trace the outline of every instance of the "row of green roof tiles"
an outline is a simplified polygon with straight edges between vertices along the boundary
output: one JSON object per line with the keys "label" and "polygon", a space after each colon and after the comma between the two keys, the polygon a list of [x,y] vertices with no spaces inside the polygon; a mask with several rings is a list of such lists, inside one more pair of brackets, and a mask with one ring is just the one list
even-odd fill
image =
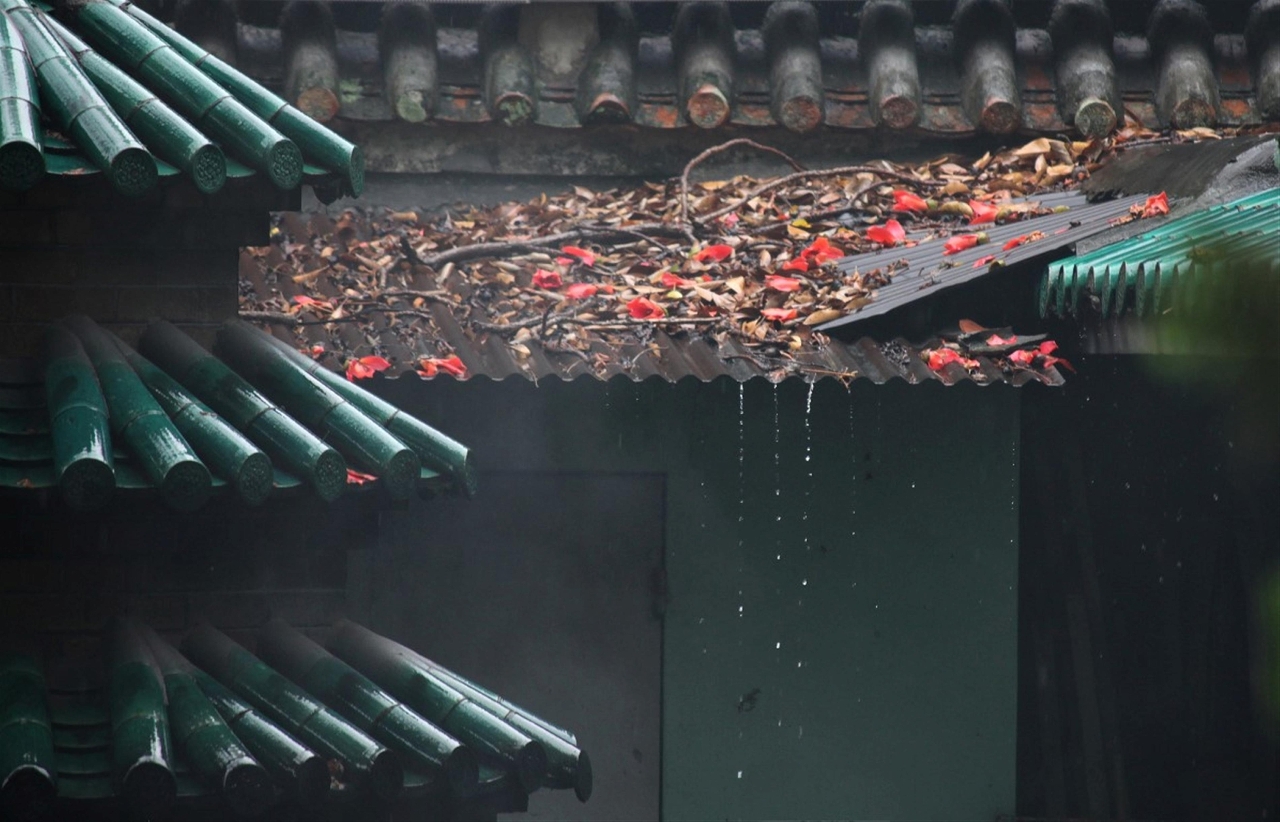
{"label": "row of green roof tiles", "polygon": [[[134,818],[166,818],[178,796],[218,793],[238,818],[254,818],[279,801],[315,812],[331,797],[329,761],[339,762],[338,781],[386,801],[415,789],[449,793],[463,801],[510,787],[527,794],[541,787],[573,788],[583,802],[592,794],[592,765],[574,735],[531,714],[453,672],[355,624],[339,623],[325,648],[277,619],[261,630],[257,656],[207,624],[188,633],[178,651],[141,623],[120,619],[109,635],[109,688],[97,692],[104,701],[80,703],[77,716],[68,717],[65,692],[57,706],[49,706],[42,669],[29,654],[0,654],[0,789],[0,806],[22,819],[51,806],[59,796],[74,799],[121,797]],[[95,776],[100,787],[96,795],[84,786]]]}
{"label": "row of green roof tiles", "polygon": [[[293,189],[305,178],[337,177],[339,194],[359,195],[363,189],[364,161],[361,150],[144,11],[122,0],[94,0],[69,7],[63,22],[25,0],[0,0],[0,187],[20,192],[37,184],[47,172],[83,172],[85,166],[68,153],[82,154],[90,169],[101,170],[116,189],[127,195],[139,195],[153,187],[161,174],[183,173],[205,194],[217,191],[228,177],[253,172],[263,173],[280,189]],[[42,115],[55,132],[51,133],[41,123]]]}
{"label": "row of green roof tiles", "polygon": [[1087,292],[1097,298],[1103,316],[1120,315],[1128,306],[1138,315],[1158,315],[1185,305],[1189,310],[1218,277],[1271,276],[1280,272],[1280,188],[1272,188],[1231,202],[1172,219],[1143,234],[1052,264],[1041,283],[1040,314],[1064,316],[1078,312],[1082,295]]}
{"label": "row of green roof tiles", "polygon": [[12,418],[0,430],[0,487],[27,488],[57,487],[69,505],[78,510],[102,509],[116,488],[153,487],[172,508],[185,511],[201,507],[216,487],[229,486],[250,505],[262,502],[273,489],[307,484],[326,501],[338,497],[350,484],[347,464],[374,477],[392,498],[403,499],[418,490],[457,489],[469,495],[475,490],[469,449],[252,326],[234,320],[219,330],[217,358],[170,324],[158,320],[147,329],[136,352],[85,317],[73,317],[50,329],[44,341],[44,407],[4,412]]}

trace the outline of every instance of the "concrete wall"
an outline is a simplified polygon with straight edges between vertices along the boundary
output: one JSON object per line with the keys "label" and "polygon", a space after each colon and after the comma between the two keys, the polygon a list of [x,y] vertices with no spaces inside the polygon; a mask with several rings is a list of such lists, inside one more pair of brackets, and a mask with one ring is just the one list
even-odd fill
{"label": "concrete wall", "polygon": [[[647,383],[438,381],[428,386],[407,378],[378,388],[395,402],[475,446],[481,469],[508,475],[495,496],[483,484],[468,519],[480,529],[527,492],[547,508],[573,511],[550,536],[535,527],[515,536],[508,552],[545,556],[544,539],[570,553],[591,534],[642,527],[665,540],[665,574],[650,580],[644,593],[664,616],[662,644],[661,811],[664,819],[802,818],[986,820],[1014,810],[1019,394],[1007,388],[957,387],[821,383],[810,399],[804,383]],[[458,580],[478,580],[495,559],[491,553],[449,547],[439,563],[399,561],[372,566],[368,590],[397,592],[377,600],[373,615],[395,630],[429,635],[432,591]],[[650,804],[620,804],[606,775],[632,754],[598,744],[600,723],[634,723],[652,712],[612,705],[612,714],[587,701],[549,718],[577,730],[601,770],[591,818],[651,818]],[[664,477],[664,516],[638,526],[613,505],[582,511],[548,475],[584,475],[594,482],[619,475]],[[429,535],[457,513],[435,502],[407,515],[418,520],[383,550],[435,552]],[[602,686],[591,679],[600,664],[586,641],[579,663],[555,658],[557,681],[575,681],[582,694]],[[471,606],[451,596],[449,634],[479,618],[486,626],[505,599],[476,597]],[[524,672],[495,672],[490,687],[515,695],[550,674],[528,658]],[[589,590],[611,589],[638,608],[634,575],[599,579]],[[567,637],[590,635],[588,627],[566,624]],[[569,585],[547,598],[582,596]],[[509,614],[511,630],[520,630],[524,612]],[[528,479],[517,493],[508,478],[521,473]],[[537,814],[545,797],[534,795],[529,810]],[[528,584],[539,585],[540,572],[530,567]],[[621,696],[644,696],[643,682]]]}

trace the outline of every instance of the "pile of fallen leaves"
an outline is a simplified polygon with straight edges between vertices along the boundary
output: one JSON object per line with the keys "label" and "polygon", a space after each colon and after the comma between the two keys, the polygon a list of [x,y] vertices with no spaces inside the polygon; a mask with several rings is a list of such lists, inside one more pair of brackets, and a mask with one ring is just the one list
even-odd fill
{"label": "pile of fallen leaves", "polygon": [[948,254],[985,241],[981,228],[1048,213],[1036,196],[1072,187],[1119,146],[1155,137],[1132,127],[1104,141],[1071,142],[1044,138],[969,163],[952,155],[910,167],[883,162],[825,170],[796,172],[766,182],[746,177],[690,184],[689,173],[708,156],[746,144],[778,155],[780,151],[737,139],[698,155],[678,180],[596,192],[579,187],[565,194],[482,209],[466,206],[436,217],[412,212],[346,213],[338,219],[281,215],[269,247],[249,250],[259,269],[241,285],[241,316],[295,327],[301,347],[360,378],[389,367],[388,334],[417,356],[414,366],[425,376],[466,373],[442,332],[433,309],[442,305],[472,338],[496,334],[518,359],[530,357],[530,345],[577,353],[603,369],[594,341],[648,343],[655,330],[704,335],[721,344],[730,338],[765,355],[785,357],[827,341],[814,327],[864,307],[892,277],[892,271],[843,271],[835,265],[842,256],[945,238]]}

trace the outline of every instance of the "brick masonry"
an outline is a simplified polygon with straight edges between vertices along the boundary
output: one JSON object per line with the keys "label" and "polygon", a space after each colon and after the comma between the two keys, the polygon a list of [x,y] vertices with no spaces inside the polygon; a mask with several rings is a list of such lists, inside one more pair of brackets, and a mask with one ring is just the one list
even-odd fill
{"label": "brick masonry", "polygon": [[33,190],[20,194],[0,192],[0,357],[34,354],[43,324],[77,312],[88,315],[131,341],[151,318],[162,317],[171,321],[208,343],[217,324],[236,314],[239,248],[268,243],[270,211],[299,209],[301,191],[281,192],[259,177],[231,181],[215,195],[202,195],[184,179],[169,179],[142,198],[130,199],[119,195],[96,176],[48,178]]}

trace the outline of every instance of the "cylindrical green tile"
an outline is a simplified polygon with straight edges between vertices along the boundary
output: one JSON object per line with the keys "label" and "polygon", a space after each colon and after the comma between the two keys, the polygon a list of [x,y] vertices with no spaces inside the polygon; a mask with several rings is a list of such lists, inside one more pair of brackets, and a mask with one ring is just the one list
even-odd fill
{"label": "cylindrical green tile", "polygon": [[90,0],[76,7],[77,32],[105,56],[128,70],[147,87],[217,141],[233,156],[268,175],[274,184],[285,190],[297,187],[302,177],[302,155],[296,144],[240,103],[232,94],[194,66],[132,15],[104,0]]}
{"label": "cylindrical green tile", "polygon": [[110,335],[87,317],[78,316],[64,319],[62,323],[78,337],[97,373],[107,403],[113,435],[126,444],[162,497],[171,507],[183,511],[195,510],[204,504],[212,491],[212,480],[208,470],[128,363]]}
{"label": "cylindrical green tile", "polygon": [[53,743],[52,730],[45,697],[45,681],[40,666],[34,657],[25,653],[7,652],[0,654],[0,819],[35,820],[47,815],[56,799],[58,774]]}
{"label": "cylindrical green tile", "polygon": [[359,469],[378,475],[392,499],[406,499],[414,493],[422,462],[414,451],[353,405],[293,364],[289,358],[245,322],[232,321],[225,324],[218,333],[216,347],[218,355],[256,387],[311,429],[319,432]]}
{"label": "cylindrical green tile", "polygon": [[44,17],[24,0],[0,0],[0,5],[21,36],[35,72],[46,114],[108,178],[116,189],[129,196],[136,196],[154,187],[159,176],[152,156],[114,112],[84,72],[45,23]]}
{"label": "cylindrical green tile", "polygon": [[346,194],[359,197],[363,190],[365,158],[360,148],[309,117],[232,66],[208,52],[135,4],[126,4],[125,0],[109,0],[115,5],[123,8],[216,82],[228,90],[244,105],[296,143],[311,162],[340,174],[346,182]]}
{"label": "cylindrical green tile", "polygon": [[469,497],[474,494],[476,484],[470,449],[340,375],[331,371],[280,340],[258,329],[248,326],[261,338],[269,342],[279,350],[294,364],[354,405],[412,448],[419,456],[425,466],[446,476]]}
{"label": "cylindrical green tile", "polygon": [[69,506],[80,511],[98,510],[106,505],[116,488],[107,405],[92,364],[76,336],[64,328],[54,325],[46,331],[44,338],[44,370],[46,402],[50,417],[54,479]]}
{"label": "cylindrical green tile", "polygon": [[272,488],[273,476],[272,465],[267,455],[247,438],[158,367],[120,341],[115,341],[131,366],[186,440],[213,472],[230,483],[245,502],[255,506],[267,498]]}
{"label": "cylindrical green tile", "polygon": [[442,773],[454,795],[465,796],[474,790],[478,779],[478,762],[474,754],[457,739],[418,716],[345,663],[330,654],[313,641],[276,619],[268,623],[259,634],[259,652],[264,660],[324,702],[369,735],[432,770]]}
{"label": "cylindrical green tile", "polygon": [[[572,735],[519,708],[403,646],[349,621],[343,620],[336,625],[327,645],[330,650],[425,717],[438,716],[456,693],[467,700],[454,705],[471,704],[483,710],[521,734],[537,741],[544,748],[547,765],[546,784],[559,788],[573,788],[581,801],[587,801],[593,789],[593,773],[588,755],[578,747]],[[466,719],[474,724],[471,733],[492,735],[493,727],[477,719],[474,712],[468,712]],[[510,750],[514,736],[493,734],[489,745]]]}
{"label": "cylindrical green tile", "polygon": [[385,800],[397,797],[403,786],[403,768],[397,755],[331,711],[310,695],[220,632],[207,624],[190,631],[182,642],[182,651],[188,658],[244,698],[282,728],[312,749],[341,761],[348,779],[358,785],[364,784],[377,796]]}
{"label": "cylindrical green tile", "polygon": [[176,798],[176,781],[172,768],[171,746],[165,693],[159,672],[145,642],[132,624],[124,620],[117,620],[111,629],[109,694],[112,776],[116,792],[122,796],[131,817],[140,820],[166,818]]}
{"label": "cylindrical green tile", "polygon": [[345,490],[347,465],[339,453],[261,394],[227,366],[174,326],[164,321],[157,321],[148,326],[139,342],[138,351],[175,379],[264,450],[274,462],[308,482],[324,500],[333,500]]}

